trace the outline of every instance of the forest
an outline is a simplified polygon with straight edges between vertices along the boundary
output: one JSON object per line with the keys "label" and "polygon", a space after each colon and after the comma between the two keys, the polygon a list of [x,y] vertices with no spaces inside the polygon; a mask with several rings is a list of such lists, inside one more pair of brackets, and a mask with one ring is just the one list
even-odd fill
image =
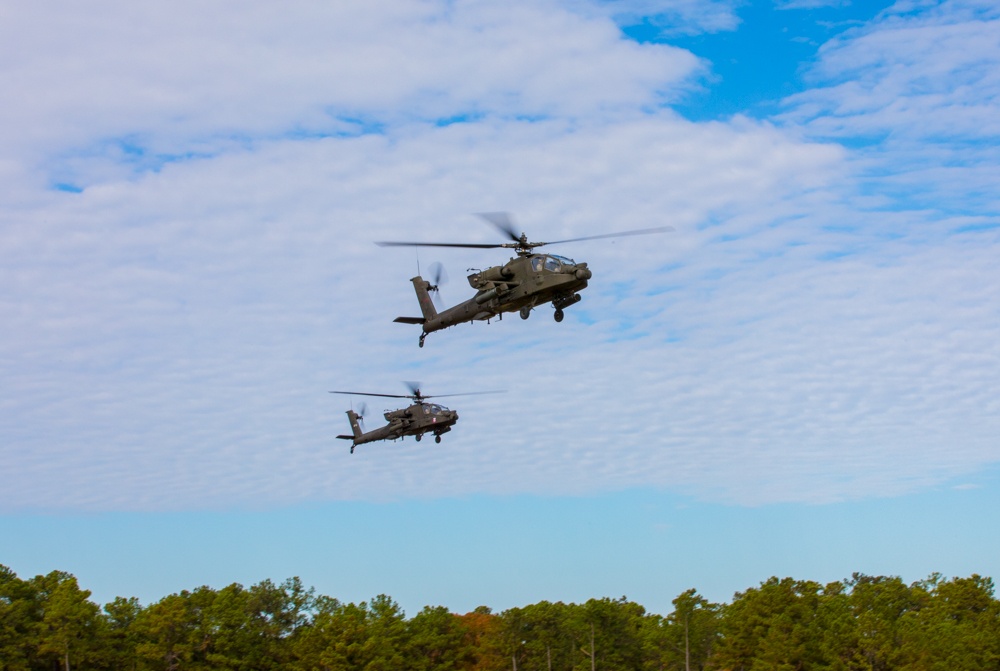
{"label": "forest", "polygon": [[991,577],[945,578],[937,574],[908,585],[897,577],[854,575],[848,580],[826,584],[776,576],[734,595],[730,603],[711,603],[692,588],[675,597],[672,612],[660,616],[625,598],[594,598],[582,604],[543,601],[494,613],[486,606],[458,615],[441,606],[427,606],[409,618],[391,598],[381,594],[364,603],[347,603],[319,594],[294,577],[277,584],[269,580],[247,587],[235,583],[220,589],[201,587],[172,594],[144,607],[136,598],[119,597],[101,607],[71,574],[59,571],[24,579],[0,564],[0,671],[72,671],[78,669],[137,671],[231,670],[236,671],[398,671],[415,670],[538,671],[847,670],[981,671],[1000,668],[1000,609]]}

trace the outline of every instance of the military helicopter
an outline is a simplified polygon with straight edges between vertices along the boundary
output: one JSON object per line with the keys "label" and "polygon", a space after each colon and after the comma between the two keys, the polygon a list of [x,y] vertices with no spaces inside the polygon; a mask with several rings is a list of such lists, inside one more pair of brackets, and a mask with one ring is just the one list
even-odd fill
{"label": "military helicopter", "polygon": [[468,283],[477,292],[473,298],[438,313],[430,296],[430,292],[438,292],[440,275],[433,285],[419,275],[411,279],[423,317],[397,317],[394,322],[423,325],[418,346],[423,347],[427,334],[464,322],[487,321],[506,312],[518,312],[522,319],[528,319],[532,310],[538,306],[552,302],[556,323],[564,319],[564,309],[580,301],[579,291],[587,287],[593,274],[585,262],[578,263],[569,258],[552,254],[536,254],[533,250],[540,246],[598,239],[668,232],[675,229],[669,226],[582,237],[552,242],[529,242],[525,233],[516,234],[509,214],[504,212],[478,214],[508,237],[512,242],[488,244],[407,242],[376,242],[380,246],[453,247],[466,248],[512,248],[517,256],[504,265],[477,270],[468,276]]}
{"label": "military helicopter", "polygon": [[337,435],[338,439],[352,440],[351,453],[360,444],[383,440],[396,440],[412,435],[419,442],[425,433],[434,433],[436,443],[440,443],[442,434],[449,432],[458,419],[458,413],[436,403],[426,403],[427,399],[454,396],[461,396],[502,393],[497,391],[476,392],[430,396],[422,394],[419,388],[419,383],[405,382],[412,394],[386,394],[345,391],[333,391],[329,393],[364,396],[413,399],[414,403],[405,409],[385,411],[384,416],[388,424],[368,432],[362,431],[361,423],[367,410],[362,406],[360,414],[351,409],[346,412],[354,435]]}

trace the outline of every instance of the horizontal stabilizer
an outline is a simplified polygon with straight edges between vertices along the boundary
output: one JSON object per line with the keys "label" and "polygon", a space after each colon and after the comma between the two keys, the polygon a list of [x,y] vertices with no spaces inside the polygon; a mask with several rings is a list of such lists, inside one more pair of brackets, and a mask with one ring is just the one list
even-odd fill
{"label": "horizontal stabilizer", "polygon": [[340,439],[350,440],[354,440],[354,436],[350,435],[338,435],[337,438]]}
{"label": "horizontal stabilizer", "polygon": [[397,323],[414,324],[422,324],[426,323],[426,319],[421,317],[422,318],[412,317],[398,317],[393,321]]}

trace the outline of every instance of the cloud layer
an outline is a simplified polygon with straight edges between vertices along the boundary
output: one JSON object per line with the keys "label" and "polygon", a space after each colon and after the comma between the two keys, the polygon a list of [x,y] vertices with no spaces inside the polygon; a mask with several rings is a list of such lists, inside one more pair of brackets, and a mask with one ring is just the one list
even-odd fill
{"label": "cloud layer", "polygon": [[[0,509],[146,510],[274,506],[303,501],[531,493],[576,494],[639,486],[667,487],[708,499],[754,504],[781,501],[820,502],[901,493],[959,477],[998,460],[1000,372],[996,204],[987,184],[998,168],[991,145],[998,18],[985,5],[946,3],[897,8],[821,48],[808,90],[788,100],[780,119],[692,123],[671,112],[669,103],[698,81],[704,65],[689,51],[626,41],[602,4],[574,13],[557,4],[399,3],[378,8],[301,2],[279,13],[265,5],[195,8],[151,4],[112,12],[9,10],[0,82],[23,94],[0,112],[0,169],[11,186],[0,205],[0,444],[10,487],[0,489]],[[589,262],[596,279],[560,325],[542,308],[530,318],[463,326],[429,336],[426,349],[415,347],[419,329],[390,322],[417,309],[408,280],[420,265],[442,260],[452,278],[441,294],[449,304],[470,296],[461,271],[507,259],[489,250],[380,250],[375,239],[496,242],[495,233],[467,213],[510,209],[531,238],[557,239],[669,224],[676,233],[560,247],[557,252]],[[401,394],[413,378],[430,394],[505,388],[507,395],[453,399],[463,419],[440,446],[410,441],[348,452],[341,440],[350,400],[325,394],[329,388]],[[676,24],[716,30],[730,27],[690,8]]]}

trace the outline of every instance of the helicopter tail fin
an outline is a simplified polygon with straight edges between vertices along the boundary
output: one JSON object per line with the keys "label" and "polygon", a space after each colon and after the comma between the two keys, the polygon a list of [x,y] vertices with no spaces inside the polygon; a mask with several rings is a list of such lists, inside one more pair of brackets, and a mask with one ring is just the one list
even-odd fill
{"label": "helicopter tail fin", "polygon": [[438,314],[429,293],[430,284],[419,275],[411,279],[414,287],[423,316],[423,319],[419,323],[425,323],[436,318]]}
{"label": "helicopter tail fin", "polygon": [[359,421],[360,416],[352,410],[348,410],[346,413],[349,419],[353,433],[353,435],[338,435],[337,439],[353,440],[355,441],[362,437],[363,433],[360,426]]}

